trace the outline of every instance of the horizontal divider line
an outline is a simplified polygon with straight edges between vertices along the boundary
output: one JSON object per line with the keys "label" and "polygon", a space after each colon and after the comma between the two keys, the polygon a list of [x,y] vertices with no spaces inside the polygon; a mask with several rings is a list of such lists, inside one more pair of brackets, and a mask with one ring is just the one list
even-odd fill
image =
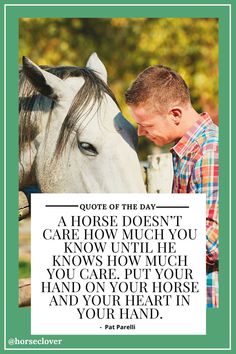
{"label": "horizontal divider line", "polygon": [[45,205],[45,207],[78,207],[78,205]]}
{"label": "horizontal divider line", "polygon": [[156,208],[189,208],[189,206],[156,206]]}

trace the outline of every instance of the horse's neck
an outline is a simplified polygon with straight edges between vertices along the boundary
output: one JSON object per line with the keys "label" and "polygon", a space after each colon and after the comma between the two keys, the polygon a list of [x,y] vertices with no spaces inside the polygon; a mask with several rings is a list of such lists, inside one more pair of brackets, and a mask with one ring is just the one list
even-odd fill
{"label": "horse's neck", "polygon": [[31,122],[30,120],[29,127],[30,131],[36,131],[37,135],[32,140],[28,142],[20,149],[19,170],[19,185],[20,189],[25,187],[36,183],[35,170],[35,160],[37,153],[38,147],[43,135],[44,135],[48,118],[46,114],[41,117],[37,117],[37,122],[32,114]]}
{"label": "horse's neck", "polygon": [[19,165],[19,179],[20,189],[21,189],[27,186],[35,183],[35,175],[33,166],[37,152],[34,142],[32,142],[28,145],[22,150]]}

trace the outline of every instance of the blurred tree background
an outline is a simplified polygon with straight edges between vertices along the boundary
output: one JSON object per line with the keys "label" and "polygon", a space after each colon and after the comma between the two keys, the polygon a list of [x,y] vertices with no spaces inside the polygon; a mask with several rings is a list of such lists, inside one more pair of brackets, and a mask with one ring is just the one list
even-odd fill
{"label": "blurred tree background", "polygon": [[[131,19],[125,18],[98,19],[60,18],[51,19],[43,18],[21,18],[19,22],[19,64],[23,55],[27,56],[38,64],[43,65],[69,65],[84,66],[90,54],[95,51],[106,66],[108,73],[109,83],[122,109],[124,115],[133,123],[130,113],[124,102],[124,92],[140,72],[150,65],[160,64],[168,66],[182,75],[190,88],[193,105],[198,112],[208,111],[216,123],[218,122],[218,19],[164,18],[157,19],[147,18],[135,18]],[[140,159],[146,159],[146,155],[152,151],[153,145],[144,138],[140,140]]]}

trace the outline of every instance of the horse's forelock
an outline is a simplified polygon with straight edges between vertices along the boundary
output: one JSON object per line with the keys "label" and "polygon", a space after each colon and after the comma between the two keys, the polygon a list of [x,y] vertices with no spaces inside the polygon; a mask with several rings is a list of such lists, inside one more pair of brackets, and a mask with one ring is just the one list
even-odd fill
{"label": "horse's forelock", "polygon": [[[58,139],[56,149],[55,155],[58,157],[63,151],[67,145],[67,144],[72,132],[76,130],[79,132],[79,130],[82,124],[87,118],[96,104],[98,111],[101,105],[103,97],[107,94],[112,98],[114,102],[118,105],[114,95],[108,86],[90,69],[86,68],[82,68],[80,76],[84,78],[84,83],[82,87],[76,95],[62,125]],[[90,120],[94,118],[93,114],[90,119]]]}

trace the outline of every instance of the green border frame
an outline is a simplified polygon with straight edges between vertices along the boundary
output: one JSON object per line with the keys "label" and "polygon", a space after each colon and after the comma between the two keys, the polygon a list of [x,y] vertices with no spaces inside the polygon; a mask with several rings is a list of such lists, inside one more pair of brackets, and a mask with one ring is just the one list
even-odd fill
{"label": "green border frame", "polygon": [[[4,59],[3,68],[4,84],[3,88],[4,98],[4,119],[1,123],[1,130],[4,134],[4,156],[2,156],[4,165],[4,213],[5,256],[5,264],[4,294],[5,298],[4,315],[4,350],[74,350],[90,352],[98,351],[127,352],[136,351],[140,352],[159,351],[172,352],[176,350],[190,351],[195,350],[203,351],[214,350],[231,350],[231,251],[230,226],[231,204],[231,130],[231,39],[231,17],[233,4],[228,3],[220,4],[215,1],[211,4],[190,4],[171,0],[169,4],[160,4],[150,1],[148,5],[140,1],[125,3],[113,4],[109,1],[103,1],[100,7],[97,0],[90,4],[82,5],[72,0],[69,5],[61,6],[66,1],[60,0],[52,0],[50,5],[43,1],[37,6],[29,0],[24,1],[24,7],[15,0],[7,1],[1,14],[4,37]],[[155,336],[119,335],[109,336],[43,336],[47,339],[53,338],[63,339],[61,346],[42,346],[28,345],[10,346],[8,342],[9,338],[28,339],[33,338],[38,339],[42,336],[30,336],[30,309],[19,309],[17,305],[18,298],[18,147],[18,21],[19,17],[88,17],[92,18],[117,17],[166,17],[219,18],[219,35],[220,53],[219,60],[220,72],[219,83],[220,91],[219,95],[220,137],[220,232],[221,236],[220,247],[220,309],[207,309],[207,336]]]}

